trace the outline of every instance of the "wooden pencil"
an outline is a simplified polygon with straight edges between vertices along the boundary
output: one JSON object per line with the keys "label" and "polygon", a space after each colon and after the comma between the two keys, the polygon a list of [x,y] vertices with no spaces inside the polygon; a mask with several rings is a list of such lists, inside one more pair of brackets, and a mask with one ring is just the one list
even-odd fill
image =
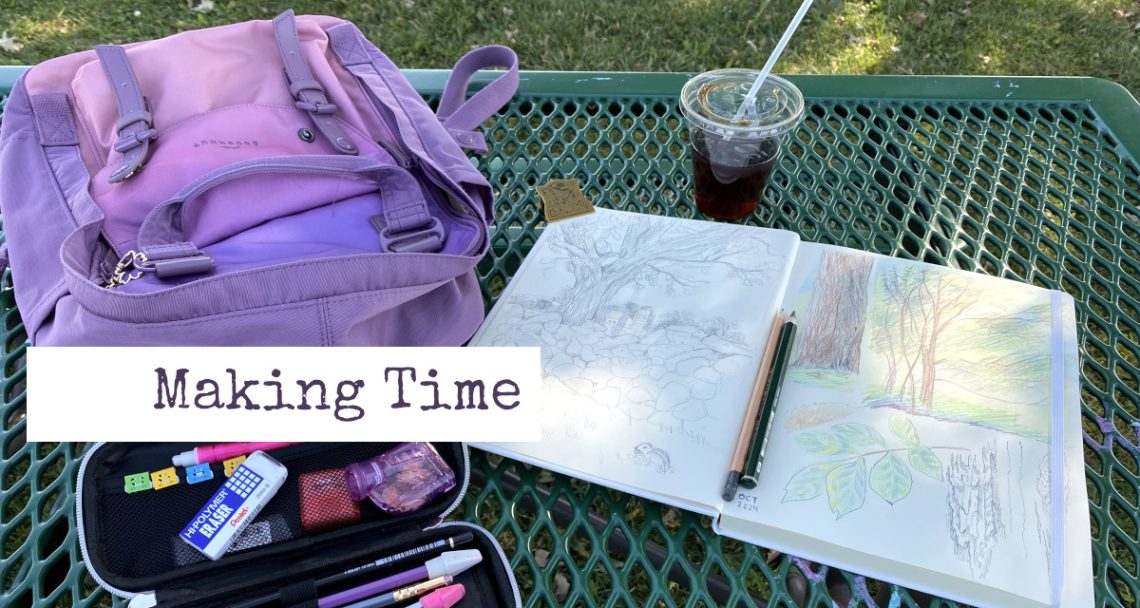
{"label": "wooden pencil", "polygon": [[769,331],[763,356],[755,378],[741,430],[731,462],[729,473],[722,494],[725,501],[732,500],[738,487],[743,468],[759,413],[770,372],[770,368],[775,352],[778,339],[784,320],[783,311],[777,311]]}
{"label": "wooden pencil", "polygon": [[739,486],[750,489],[757,487],[759,473],[774,418],[774,414],[790,359],[797,328],[794,311],[787,319],[782,328],[763,402],[752,442],[745,460],[744,469]]}

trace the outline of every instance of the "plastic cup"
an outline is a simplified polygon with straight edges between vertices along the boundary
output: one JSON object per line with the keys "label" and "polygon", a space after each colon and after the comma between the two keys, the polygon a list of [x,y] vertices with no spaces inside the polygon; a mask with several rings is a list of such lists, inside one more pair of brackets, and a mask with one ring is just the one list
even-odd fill
{"label": "plastic cup", "polygon": [[781,151],[786,134],[798,126],[803,119],[804,103],[802,94],[793,84],[775,75],[769,75],[760,89],[751,108],[747,108],[739,121],[733,118],[759,73],[751,69],[722,69],[699,74],[687,82],[681,92],[680,104],[689,126],[694,182],[694,196],[701,213],[721,221],[745,218],[758,207],[762,191]]}

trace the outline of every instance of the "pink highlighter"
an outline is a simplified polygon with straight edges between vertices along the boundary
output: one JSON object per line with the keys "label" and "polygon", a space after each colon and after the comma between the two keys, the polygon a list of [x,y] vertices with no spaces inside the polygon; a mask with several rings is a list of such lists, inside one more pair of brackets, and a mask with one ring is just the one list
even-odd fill
{"label": "pink highlighter", "polygon": [[236,443],[225,443],[206,446],[200,446],[191,450],[173,456],[172,461],[174,466],[187,467],[200,464],[221,462],[239,456],[250,454],[255,451],[268,451],[294,445],[298,442],[238,442]]}

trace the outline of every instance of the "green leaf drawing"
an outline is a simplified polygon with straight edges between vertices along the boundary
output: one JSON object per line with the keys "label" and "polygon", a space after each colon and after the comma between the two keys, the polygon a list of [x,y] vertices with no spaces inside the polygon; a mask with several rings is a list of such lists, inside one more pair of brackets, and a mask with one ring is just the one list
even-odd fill
{"label": "green leaf drawing", "polygon": [[892,505],[908,495],[912,487],[912,475],[904,462],[893,453],[887,453],[870,469],[869,484],[872,490]]}
{"label": "green leaf drawing", "polygon": [[800,469],[788,482],[785,487],[785,492],[782,502],[802,501],[809,500],[818,496],[824,492],[827,474],[840,464],[836,462],[823,462]]}
{"label": "green leaf drawing", "polygon": [[886,448],[885,442],[880,433],[870,426],[864,424],[854,423],[843,423],[835,425],[831,429],[845,446],[860,447],[875,447]]}
{"label": "green leaf drawing", "polygon": [[[937,480],[944,480],[942,463],[930,448],[921,445],[918,431],[908,416],[901,414],[891,414],[887,424],[890,434],[902,442],[905,447],[888,446],[887,438],[873,426],[852,422],[835,424],[828,430],[805,431],[794,434],[795,441],[804,449],[814,454],[826,456],[841,455],[838,459],[805,466],[794,473],[785,485],[782,502],[808,501],[826,493],[829,505],[837,520],[863,507],[868,487],[891,505],[907,497],[913,488],[914,476],[912,469]],[[868,473],[868,459],[871,455],[876,458]],[[907,452],[910,465],[900,456],[903,451]]]}
{"label": "green leaf drawing", "polygon": [[909,450],[909,461],[914,468],[921,473],[937,480],[943,480],[943,467],[941,461],[931,449],[924,447],[915,447]]}
{"label": "green leaf drawing", "polygon": [[919,444],[919,439],[917,431],[909,418],[901,414],[893,414],[889,417],[888,424],[888,428],[894,435],[903,441],[910,447],[917,447]]}
{"label": "green leaf drawing", "polygon": [[794,436],[796,443],[809,452],[814,454],[823,455],[834,455],[843,451],[844,447],[835,434],[829,431],[809,431],[798,433]]}
{"label": "green leaf drawing", "polygon": [[826,490],[830,507],[838,519],[855,510],[860,509],[864,502],[867,482],[865,458],[859,457],[850,462],[838,466],[826,475]]}

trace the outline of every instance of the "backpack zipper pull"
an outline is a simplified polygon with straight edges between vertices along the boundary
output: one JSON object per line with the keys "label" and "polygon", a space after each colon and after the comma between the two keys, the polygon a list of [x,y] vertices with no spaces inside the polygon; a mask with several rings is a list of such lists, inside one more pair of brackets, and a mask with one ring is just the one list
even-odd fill
{"label": "backpack zipper pull", "polygon": [[148,260],[145,254],[131,249],[120,258],[111,274],[104,282],[102,286],[109,289],[123,285],[141,277],[143,273],[151,269],[147,264]]}

